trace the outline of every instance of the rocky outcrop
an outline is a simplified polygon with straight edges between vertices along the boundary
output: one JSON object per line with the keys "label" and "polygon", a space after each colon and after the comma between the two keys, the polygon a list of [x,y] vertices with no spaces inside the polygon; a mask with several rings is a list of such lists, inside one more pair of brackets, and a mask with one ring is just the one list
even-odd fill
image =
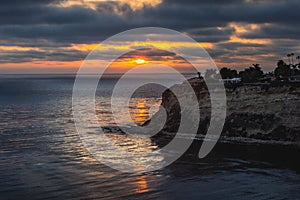
{"label": "rocky outcrop", "polygon": [[[247,86],[240,86],[226,90],[227,102],[227,112],[226,119],[222,133],[222,138],[232,138],[236,137],[251,138],[263,140],[291,141],[300,142],[300,86],[290,85],[277,87],[261,85]],[[175,133],[178,129],[182,113],[186,108],[180,107],[176,96],[171,91],[175,90],[180,94],[187,97],[191,94],[185,89],[189,83],[194,90],[198,99],[200,110],[200,120],[198,132],[199,137],[205,135],[210,121],[211,113],[210,111],[211,107],[209,93],[203,80],[195,78],[184,83],[176,85],[164,92],[162,98],[162,105],[165,109],[167,114],[167,120],[162,132]],[[189,111],[190,120],[193,120],[193,116],[199,113]],[[159,112],[152,118],[160,118]]]}

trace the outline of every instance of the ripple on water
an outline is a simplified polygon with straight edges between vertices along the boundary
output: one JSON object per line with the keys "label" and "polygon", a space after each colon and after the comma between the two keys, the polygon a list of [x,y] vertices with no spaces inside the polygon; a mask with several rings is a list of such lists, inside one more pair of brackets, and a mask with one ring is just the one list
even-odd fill
{"label": "ripple on water", "polygon": [[[299,199],[300,183],[300,168],[298,163],[299,150],[281,146],[259,145],[254,146],[248,145],[219,144],[203,161],[197,158],[198,147],[188,151],[183,157],[168,167],[160,170],[139,175],[121,173],[102,164],[92,157],[82,144],[74,126],[72,115],[71,95],[73,79],[55,79],[15,80],[7,82],[0,80],[0,134],[0,199],[122,199],[228,199]],[[132,141],[127,136],[111,132],[110,137],[113,143],[132,152],[152,151],[158,148],[155,144],[151,143],[147,140]],[[149,118],[149,108],[153,105],[159,105],[160,98],[135,98],[131,103],[132,110],[131,115],[138,125]],[[113,126],[111,114],[107,108],[110,104],[105,97],[99,97],[97,107],[97,114],[103,125]],[[23,86],[7,92],[4,88]],[[128,123],[128,119],[124,119],[124,125]],[[110,151],[105,152],[110,156]]]}

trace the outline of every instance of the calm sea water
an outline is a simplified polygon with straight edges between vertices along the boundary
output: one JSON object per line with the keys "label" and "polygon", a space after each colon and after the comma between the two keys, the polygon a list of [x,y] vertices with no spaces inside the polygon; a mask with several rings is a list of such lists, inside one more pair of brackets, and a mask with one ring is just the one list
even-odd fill
{"label": "calm sea water", "polygon": [[[212,153],[206,158],[201,160],[197,158],[199,146],[196,142],[184,156],[170,166],[160,170],[139,175],[129,174],[124,174],[109,168],[95,160],[83,146],[76,132],[72,116],[72,92],[74,77],[70,75],[0,75],[0,199],[300,199],[300,175],[299,148],[291,146],[269,145],[258,145],[218,144]],[[132,118],[137,124],[141,124],[152,115],[148,112],[149,107],[158,108],[160,101],[160,94],[163,88],[153,86],[149,88],[141,88],[132,100],[130,104]],[[103,79],[101,87],[97,89],[96,102],[96,107],[99,123],[103,126],[111,126],[115,125],[109,109],[109,96],[118,76],[110,75]],[[116,142],[123,142],[123,147],[128,149],[141,148],[154,149],[159,147],[145,139],[140,141],[139,147],[126,141],[126,136],[116,133],[110,133]],[[122,125],[126,126],[129,119],[123,118]]]}

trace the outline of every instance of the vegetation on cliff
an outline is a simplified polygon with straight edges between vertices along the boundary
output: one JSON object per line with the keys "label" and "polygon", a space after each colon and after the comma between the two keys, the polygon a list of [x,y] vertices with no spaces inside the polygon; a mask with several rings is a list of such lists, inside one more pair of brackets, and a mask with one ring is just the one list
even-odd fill
{"label": "vegetation on cliff", "polygon": [[[290,65],[285,64],[283,61],[279,61],[276,68],[273,73],[265,74],[257,64],[240,72],[227,68],[222,68],[220,72],[223,79],[228,79],[237,77],[241,77],[242,81],[233,87],[226,87],[227,105],[227,113],[225,122],[222,133],[222,138],[239,138],[250,139],[281,141],[300,142],[300,85],[296,83],[291,84],[281,80],[287,76],[291,76],[293,70],[294,74],[299,72],[299,64],[292,69]],[[186,88],[187,84],[191,85],[198,99],[199,107],[199,111],[189,112],[190,120],[193,121],[194,115],[200,115],[200,119],[198,131],[198,136],[200,137],[205,135],[211,119],[211,98],[203,77],[193,78],[181,84],[175,85],[163,93],[162,100],[162,106],[165,110],[167,114],[167,120],[161,134],[168,133],[177,133],[181,118],[181,113],[188,109],[189,105],[180,105],[173,91],[180,91],[176,93],[187,97],[191,95]],[[274,75],[276,79],[262,83],[261,80],[270,74]],[[212,78],[215,71],[209,69],[205,75],[205,79]],[[151,118],[156,120],[160,117],[160,111]],[[284,84],[273,84],[278,82]]]}

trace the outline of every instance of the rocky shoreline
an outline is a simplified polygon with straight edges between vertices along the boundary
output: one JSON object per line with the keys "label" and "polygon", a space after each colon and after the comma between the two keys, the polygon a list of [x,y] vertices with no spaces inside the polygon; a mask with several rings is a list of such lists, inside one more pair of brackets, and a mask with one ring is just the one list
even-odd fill
{"label": "rocky shoreline", "polygon": [[[271,141],[300,143],[300,87],[296,85],[273,86],[257,85],[241,85],[226,90],[227,102],[227,114],[221,137],[221,140],[232,140],[249,141],[249,139],[254,139],[251,141]],[[158,135],[165,136],[175,134],[179,126],[181,118],[181,112],[184,112],[185,108],[180,108],[177,98],[171,91],[178,91],[185,96],[190,96],[189,92],[185,89],[189,83],[197,95],[200,111],[200,120],[197,137],[202,138],[206,134],[208,126],[210,122],[211,113],[210,111],[211,107],[209,93],[205,83],[202,79],[196,78],[192,78],[187,82],[173,86],[165,91],[162,96],[162,104],[167,114],[167,120],[163,129]],[[159,120],[162,109],[150,119],[152,120]],[[190,120],[193,120],[193,116],[199,113],[193,112],[189,112]]]}

